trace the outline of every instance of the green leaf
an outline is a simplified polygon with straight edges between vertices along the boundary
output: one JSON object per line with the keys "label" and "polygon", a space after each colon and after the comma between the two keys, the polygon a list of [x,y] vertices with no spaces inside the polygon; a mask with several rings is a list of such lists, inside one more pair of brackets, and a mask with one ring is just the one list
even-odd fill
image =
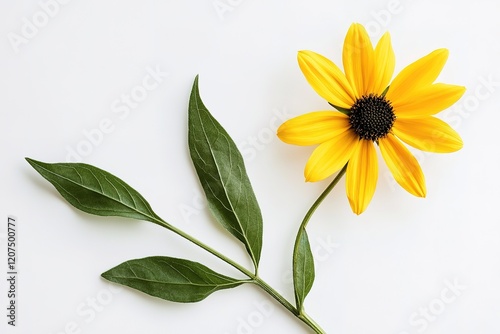
{"label": "green leaf", "polygon": [[304,300],[311,289],[314,281],[315,275],[314,261],[307,234],[304,228],[298,237],[294,250],[293,259],[293,278],[296,302],[298,311],[302,311]]}
{"label": "green leaf", "polygon": [[262,246],[262,218],[260,209],[246,172],[243,159],[237,147],[229,135],[205,107],[200,97],[198,87],[198,77],[196,77],[189,102],[189,144],[190,154],[199,178],[207,198],[210,210],[220,224],[244,244],[257,269]]}
{"label": "green leaf", "polygon": [[343,113],[348,116],[351,114],[351,110],[349,109],[344,108],[331,104],[333,103],[328,102],[328,104],[336,109],[340,112]]}
{"label": "green leaf", "polygon": [[384,97],[385,97],[385,96],[387,93],[390,87],[391,86],[387,86],[383,92],[382,92],[381,96]]}
{"label": "green leaf", "polygon": [[46,163],[27,158],[26,159],[32,167],[53,185],[64,198],[72,205],[78,209],[91,214],[103,216],[116,216],[139,219],[157,223],[162,220],[153,211],[145,199],[135,190],[119,178],[101,169],[87,164],[79,163]]}
{"label": "green leaf", "polygon": [[202,264],[182,259],[167,257],[155,256],[127,261],[103,273],[102,277],[110,281],[124,285],[143,292],[152,296],[175,302],[195,302],[203,300],[212,293],[219,290],[233,288],[245,282],[228,277],[217,273]]}

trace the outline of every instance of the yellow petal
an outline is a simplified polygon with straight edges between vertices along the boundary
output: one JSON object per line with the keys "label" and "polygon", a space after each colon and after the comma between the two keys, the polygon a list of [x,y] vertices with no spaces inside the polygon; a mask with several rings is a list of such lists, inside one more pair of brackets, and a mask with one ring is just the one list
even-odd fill
{"label": "yellow petal", "polygon": [[449,53],[447,49],[438,49],[423,57],[409,65],[400,72],[392,82],[389,90],[386,97],[395,104],[400,100],[405,100],[415,90],[420,89],[433,83],[440,73],[446,62]]}
{"label": "yellow petal", "polygon": [[349,202],[354,213],[361,214],[368,206],[374,194],[378,177],[378,169],[377,156],[373,142],[368,140],[360,140],[356,150],[349,161],[346,179],[346,190]]}
{"label": "yellow petal", "polygon": [[311,51],[299,51],[298,56],[298,60],[299,66],[307,80],[314,90],[322,97],[329,102],[337,106],[348,109],[355,103],[355,96],[351,87],[345,76],[342,72],[333,62],[322,56]]}
{"label": "yellow petal", "polygon": [[394,72],[395,66],[395,55],[392,46],[390,35],[387,31],[381,38],[377,44],[374,55],[375,59],[374,72],[374,78],[373,93],[380,95],[386,89],[389,84]]}
{"label": "yellow petal", "polygon": [[397,118],[393,127],[393,131],[396,136],[409,145],[421,150],[438,153],[444,153],[455,152],[463,147],[463,143],[458,133],[454,130],[445,122],[437,118],[430,116],[417,118]]}
{"label": "yellow petal", "polygon": [[403,188],[412,194],[419,197],[425,197],[426,193],[426,188],[424,175],[418,162],[408,149],[396,138],[391,133],[387,137],[379,139],[379,146],[383,157],[387,165],[395,179]]}
{"label": "yellow petal", "polygon": [[368,35],[365,29],[361,24],[356,23],[351,25],[348,31],[344,42],[342,60],[347,79],[351,85],[357,98],[372,92],[373,91],[374,63],[374,52],[372,44]]}
{"label": "yellow petal", "polygon": [[426,116],[433,115],[449,107],[459,100],[465,92],[465,87],[447,84],[437,83],[425,87],[416,91],[412,94],[407,96],[405,100],[399,99],[391,103],[398,117],[403,117]]}
{"label": "yellow petal", "polygon": [[359,142],[359,138],[351,131],[346,131],[334,138],[318,146],[313,152],[306,165],[304,174],[307,182],[313,182],[323,180],[342,168],[351,157],[352,154]]}
{"label": "yellow petal", "polygon": [[348,130],[350,128],[349,117],[339,112],[329,111],[319,111],[305,114],[291,119],[282,124],[277,130],[277,134],[280,139],[288,144],[301,145],[303,146],[319,144],[329,140]]}

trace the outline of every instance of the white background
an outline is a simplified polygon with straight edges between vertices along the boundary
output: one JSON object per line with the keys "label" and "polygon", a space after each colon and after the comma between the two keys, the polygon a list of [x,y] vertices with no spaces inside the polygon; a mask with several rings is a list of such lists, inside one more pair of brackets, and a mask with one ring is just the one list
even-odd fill
{"label": "white background", "polygon": [[[187,149],[187,102],[195,74],[200,74],[200,92],[207,106],[240,146],[264,217],[264,244],[260,275],[290,300],[294,300],[289,278],[293,239],[304,213],[329,182],[308,184],[303,181],[303,168],[313,148],[284,145],[272,134],[285,118],[329,107],[308,85],[296,63],[296,51],[306,48],[323,54],[341,65],[341,46],[350,23],[361,22],[368,28],[374,44],[385,30],[390,30],[397,59],[397,70],[437,48],[448,47],[451,55],[438,81],[464,85],[469,89],[457,105],[440,114],[462,135],[465,145],[458,153],[446,155],[416,153],[427,179],[428,198],[416,199],[395,184],[381,160],[377,192],[367,211],[359,217],[350,212],[342,180],[310,222],[309,233],[316,260],[316,282],[306,302],[307,312],[331,334],[500,333],[500,222],[497,214],[500,183],[498,171],[498,135],[500,91],[499,4],[498,0],[454,1],[379,0],[375,1],[254,1],[236,0],[160,1],[42,1],[0,1],[0,100],[2,141],[0,239],[2,278],[6,271],[6,220],[10,214],[18,219],[18,327],[12,328],[6,324],[7,280],[0,279],[0,333],[205,333],[209,334],[260,333],[307,333],[308,329],[256,287],[245,286],[216,293],[199,304],[175,304],[112,285],[99,277],[102,272],[128,259],[157,255],[169,255],[199,261],[227,275],[239,275],[223,263],[156,225],[124,219],[89,216],[71,207],[24,161],[25,156],[48,162],[65,162],[73,150],[82,160],[112,172],[141,192],[161,217],[250,267],[242,246],[220,228],[207,212]],[[121,99],[140,90],[144,80],[154,87],[131,109]],[[51,16],[44,14],[41,4],[52,3]],[[161,72],[156,83],[147,77],[152,70]],[[26,27],[36,22],[36,30]]]}

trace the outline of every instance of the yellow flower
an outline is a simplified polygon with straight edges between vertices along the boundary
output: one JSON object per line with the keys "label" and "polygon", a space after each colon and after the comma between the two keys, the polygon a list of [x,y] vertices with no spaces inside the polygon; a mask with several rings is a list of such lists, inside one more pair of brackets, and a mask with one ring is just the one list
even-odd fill
{"label": "yellow flower", "polygon": [[296,145],[317,145],[304,168],[306,181],[320,181],[339,171],[347,162],[346,181],[346,191],[353,213],[360,214],[366,209],[374,194],[378,176],[377,155],[374,144],[378,144],[382,156],[395,179],[402,187],[415,196],[426,197],[425,179],[420,166],[415,158],[401,141],[420,150],[440,153],[458,151],[463,145],[461,138],[448,124],[433,116],[458,101],[465,91],[465,87],[434,82],[443,68],[448,56],[448,49],[438,49],[404,68],[390,83],[395,67],[395,59],[389,33],[385,33],[374,48],[364,27],[359,24],[352,24],[345,38],[342,57],[345,74],[330,60],[312,51],[299,51],[298,56],[299,66],[312,88],[338,110],[312,112],[290,119],[281,125],[277,134],[282,141]]}

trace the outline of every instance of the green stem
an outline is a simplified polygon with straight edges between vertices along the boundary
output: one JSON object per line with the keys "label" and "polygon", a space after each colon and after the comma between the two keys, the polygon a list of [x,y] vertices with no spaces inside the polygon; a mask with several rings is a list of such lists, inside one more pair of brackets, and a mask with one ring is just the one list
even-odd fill
{"label": "green stem", "polygon": [[[299,249],[300,241],[302,237],[306,230],[307,225],[312,216],[318,207],[337,184],[346,172],[347,168],[347,163],[340,171],[334,179],[330,184],[317,199],[310,208],[306,214],[298,230],[294,246],[293,257],[294,261],[293,262],[294,266],[293,271],[295,274],[295,260]],[[305,313],[303,310],[303,304],[298,301],[296,294],[296,302],[299,313],[299,317],[303,317],[308,319],[312,321]]]}
{"label": "green stem", "polygon": [[224,255],[220,253],[204,243],[194,237],[179,229],[162,220],[158,220],[157,223],[162,226],[166,228],[185,239],[191,242],[210,253],[233,267],[247,276],[251,278],[255,276],[252,272],[247,269]]}
{"label": "green stem", "polygon": [[151,217],[157,224],[169,230],[200,247],[236,269],[251,279],[249,282],[251,282],[257,285],[282,305],[296,317],[308,326],[318,334],[326,334],[311,318],[304,314],[300,314],[296,307],[295,307],[278,292],[273,288],[269,284],[259,277],[257,273],[253,273],[241,265],[212,248],[194,237],[179,229],[160,219]]}
{"label": "green stem", "polygon": [[316,332],[316,333],[321,334],[326,334],[326,332],[311,318],[305,312],[301,312],[298,317]]}
{"label": "green stem", "polygon": [[295,316],[313,330],[317,334],[326,334],[326,332],[311,318],[305,314],[300,314],[298,310],[289,302],[267,283],[259,277],[255,277],[254,282],[265,291],[280,303]]}
{"label": "green stem", "polygon": [[302,232],[306,227],[310,219],[316,210],[329,193],[330,193],[344,175],[347,169],[347,163],[340,171],[334,179],[313,204],[306,214],[300,226],[299,231],[297,237],[295,246],[297,246],[297,241],[299,237],[303,232]]}

